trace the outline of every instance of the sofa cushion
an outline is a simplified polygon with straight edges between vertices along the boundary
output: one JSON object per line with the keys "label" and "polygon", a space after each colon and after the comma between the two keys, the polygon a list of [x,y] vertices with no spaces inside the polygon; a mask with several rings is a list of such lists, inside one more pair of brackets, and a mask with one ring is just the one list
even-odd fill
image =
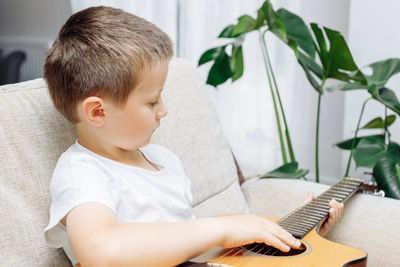
{"label": "sofa cushion", "polygon": [[[1,231],[0,242],[0,252],[1,264],[5,266],[69,266],[70,264],[63,252],[46,246],[42,233],[48,222],[48,214],[50,202],[49,185],[52,173],[59,155],[69,147],[76,139],[75,128],[56,112],[48,95],[46,83],[41,79],[0,87],[0,182],[0,227]],[[208,216],[222,213],[247,211],[247,205],[239,185],[233,159],[228,145],[224,138],[213,103],[201,86],[193,67],[179,59],[174,59],[171,63],[164,98],[170,114],[161,122],[161,126],[154,136],[154,142],[165,146],[178,154],[184,165],[186,173],[191,180],[195,206],[194,210],[197,216]]]}
{"label": "sofa cushion", "polygon": [[49,188],[49,180],[58,157],[75,139],[74,128],[54,110],[48,96],[46,86],[43,79],[39,79],[1,88],[0,96],[0,215],[0,226],[1,230],[0,243],[0,252],[1,264],[5,266],[70,266],[69,262],[62,250],[57,250],[47,247],[43,237],[43,230],[48,222],[48,212],[50,203]]}

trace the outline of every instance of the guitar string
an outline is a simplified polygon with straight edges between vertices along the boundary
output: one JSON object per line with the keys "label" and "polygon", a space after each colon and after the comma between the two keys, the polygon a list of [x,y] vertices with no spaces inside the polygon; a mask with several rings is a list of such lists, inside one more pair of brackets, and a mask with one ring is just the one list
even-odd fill
{"label": "guitar string", "polygon": [[236,248],[227,249],[227,252],[222,255],[216,259],[212,260],[214,261],[218,261],[223,258],[227,255],[231,253],[233,251],[239,247],[234,247]]}
{"label": "guitar string", "polygon": [[[346,185],[350,187],[350,188],[343,186],[347,189],[351,189],[350,192],[344,192],[348,196],[352,194],[350,193],[351,192],[353,192],[358,188],[360,184],[358,184],[355,188],[351,188],[355,186],[355,183],[359,183],[358,181],[349,181],[349,183],[345,183],[345,179],[344,179],[338,183],[330,189],[325,192],[319,196],[325,195],[323,194],[328,193],[337,193],[333,190],[335,186],[339,187],[338,189],[343,189],[339,186],[342,185]],[[231,259],[238,254],[246,249],[245,247],[241,246],[239,250],[227,259]],[[224,257],[228,254],[238,248],[234,248],[229,250],[228,251],[228,252],[217,258],[215,261],[219,260],[219,259]],[[262,243],[253,248],[249,250],[248,248],[246,253],[241,256],[244,256],[250,253],[250,252],[254,252],[254,248],[255,249],[259,246],[262,245]],[[271,249],[275,249],[276,250],[272,253],[272,257],[275,253],[279,251],[279,250],[272,246],[271,247],[266,253],[263,254],[265,255],[271,251]],[[260,248],[256,253],[255,251],[256,254],[261,251],[264,248],[261,246],[261,250]],[[317,200],[316,198],[313,202]],[[301,207],[305,207],[307,204],[306,205]],[[225,261],[222,263],[226,263]]]}

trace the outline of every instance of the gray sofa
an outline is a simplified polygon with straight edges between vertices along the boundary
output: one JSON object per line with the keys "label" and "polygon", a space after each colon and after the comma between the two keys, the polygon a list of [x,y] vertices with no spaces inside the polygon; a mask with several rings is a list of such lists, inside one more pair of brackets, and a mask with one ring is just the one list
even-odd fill
{"label": "gray sofa", "polygon": [[[76,135],[74,127],[58,114],[54,109],[48,95],[45,82],[40,79],[0,87],[0,212],[0,266],[71,266],[62,249],[49,248],[45,243],[42,233],[48,221],[48,213],[50,201],[49,182],[57,159],[64,150],[75,141]],[[194,212],[199,217],[210,216],[226,213],[240,213],[249,212],[281,217],[293,210],[301,204],[310,190],[317,194],[326,190],[328,186],[300,180],[278,179],[263,179],[251,178],[240,185],[235,164],[230,149],[221,129],[216,110],[198,78],[194,68],[182,60],[174,59],[171,63],[164,95],[169,114],[162,122],[161,127],[154,136],[153,142],[164,145],[179,155],[184,164],[187,175],[191,179],[194,198]],[[397,256],[400,251],[400,201],[363,194],[357,194],[346,203],[344,215],[340,223],[328,234],[327,238],[344,244],[363,249],[368,252],[368,266],[398,266]]]}

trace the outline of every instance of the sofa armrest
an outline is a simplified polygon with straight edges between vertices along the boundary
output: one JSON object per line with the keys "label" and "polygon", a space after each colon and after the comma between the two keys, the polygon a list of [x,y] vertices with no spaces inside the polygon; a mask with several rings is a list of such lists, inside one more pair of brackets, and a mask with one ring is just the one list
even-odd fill
{"label": "sofa armrest", "polygon": [[[371,195],[357,193],[345,203],[344,213],[341,220],[325,238],[343,244],[362,249],[368,253],[368,265],[373,266],[395,266],[397,263],[398,248],[400,247],[400,228],[398,225],[400,221],[400,201],[394,199],[378,197]],[[316,196],[330,188],[330,186],[301,180],[281,179],[262,179],[254,178],[242,184],[242,188],[251,212],[254,213],[282,217],[301,205],[310,191]]]}

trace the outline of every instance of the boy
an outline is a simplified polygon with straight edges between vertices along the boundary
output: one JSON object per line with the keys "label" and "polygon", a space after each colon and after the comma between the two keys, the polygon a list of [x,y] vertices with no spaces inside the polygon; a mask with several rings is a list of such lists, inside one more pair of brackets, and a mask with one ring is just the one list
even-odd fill
{"label": "boy", "polygon": [[[301,245],[296,239],[275,223],[254,215],[240,215],[195,219],[191,209],[192,196],[190,190],[190,183],[177,156],[162,146],[150,144],[152,133],[159,127],[161,119],[167,115],[167,110],[160,96],[168,73],[168,64],[173,54],[172,44],[168,36],[151,23],[121,10],[105,7],[93,7],[72,15],[62,27],[56,40],[46,59],[44,73],[52,100],[57,110],[76,126],[79,135],[76,143],[60,156],[51,181],[52,204],[50,210],[50,221],[45,231],[45,238],[50,245],[63,248],[73,265],[90,266],[169,266],[179,264],[216,246],[234,247],[254,242],[264,242],[285,251]],[[343,205],[332,201],[330,216],[322,228],[322,234],[327,232],[341,216]]]}

